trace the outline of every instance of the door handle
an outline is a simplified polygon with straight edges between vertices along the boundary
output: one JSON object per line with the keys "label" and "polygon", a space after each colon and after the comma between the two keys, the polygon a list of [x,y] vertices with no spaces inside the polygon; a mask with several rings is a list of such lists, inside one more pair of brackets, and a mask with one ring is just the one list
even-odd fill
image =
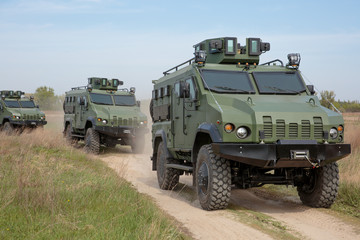
{"label": "door handle", "polygon": [[188,118],[192,116],[193,115],[189,114],[185,116]]}

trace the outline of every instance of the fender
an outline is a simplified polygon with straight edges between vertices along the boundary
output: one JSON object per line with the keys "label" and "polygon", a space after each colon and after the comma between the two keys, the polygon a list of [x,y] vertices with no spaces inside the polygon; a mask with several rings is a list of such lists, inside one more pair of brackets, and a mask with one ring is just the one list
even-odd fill
{"label": "fender", "polygon": [[89,116],[91,117],[88,117],[86,121],[90,121],[92,123],[92,127],[93,129],[96,125],[96,120],[93,116]]}
{"label": "fender", "polygon": [[64,122],[64,132],[63,130],[64,134],[66,130],[66,123],[69,122],[69,124],[72,130],[72,119],[70,118],[66,118]]}
{"label": "fender", "polygon": [[[159,129],[161,130],[156,131],[154,138],[155,138],[153,142],[153,153],[151,158],[152,160],[152,170],[155,171],[156,169],[157,153],[157,149],[155,145],[156,144],[157,144],[156,138],[161,138],[162,142],[165,144],[166,148],[165,152],[166,156],[167,159],[172,158],[174,158],[173,157],[169,151],[167,147],[167,140],[165,131],[163,129]],[[155,151],[156,148],[156,153]]]}
{"label": "fender", "polygon": [[200,132],[207,133],[211,138],[212,142],[223,142],[223,140],[215,124],[211,123],[205,123],[207,122],[200,124],[197,130],[196,135]]}

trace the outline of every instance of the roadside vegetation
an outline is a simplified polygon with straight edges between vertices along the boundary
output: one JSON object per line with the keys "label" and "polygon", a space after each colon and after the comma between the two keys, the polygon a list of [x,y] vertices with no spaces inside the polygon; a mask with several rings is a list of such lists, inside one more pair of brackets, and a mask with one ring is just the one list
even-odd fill
{"label": "roadside vegetation", "polygon": [[339,193],[336,201],[334,205],[333,204],[333,209],[360,218],[360,152],[360,114],[348,113],[344,114],[345,124],[345,141],[351,144],[352,152],[350,156],[345,159],[339,161],[340,175],[340,184]]}
{"label": "roadside vegetation", "polygon": [[30,134],[25,133],[20,136],[10,136],[0,135],[1,140],[0,151],[0,239],[185,239],[189,238],[181,233],[175,222],[158,209],[151,199],[139,193],[127,182],[116,173],[99,160],[67,145],[61,134],[38,129]]}

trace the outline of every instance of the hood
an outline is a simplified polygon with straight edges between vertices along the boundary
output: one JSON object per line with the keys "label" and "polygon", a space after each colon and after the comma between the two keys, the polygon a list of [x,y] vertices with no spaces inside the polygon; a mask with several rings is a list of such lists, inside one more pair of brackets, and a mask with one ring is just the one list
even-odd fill
{"label": "hood", "polygon": [[[282,139],[314,139],[323,140],[323,131],[344,124],[342,116],[339,114],[321,106],[317,97],[313,96],[274,95],[266,95],[262,96],[256,95],[251,96],[233,95],[224,95],[217,98],[217,100],[222,109],[222,121],[224,124],[229,122],[234,124],[235,127],[246,126],[252,131],[252,137],[251,141],[258,141],[259,135],[259,130],[264,131],[265,138],[272,142]],[[218,109],[215,103],[213,108]]]}

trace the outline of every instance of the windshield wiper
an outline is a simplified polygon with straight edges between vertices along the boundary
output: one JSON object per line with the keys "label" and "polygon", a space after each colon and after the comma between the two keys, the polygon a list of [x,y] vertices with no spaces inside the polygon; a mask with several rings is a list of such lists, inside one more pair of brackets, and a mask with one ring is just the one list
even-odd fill
{"label": "windshield wiper", "polygon": [[241,89],[236,89],[224,86],[214,86],[215,88],[231,91],[245,93],[249,93],[247,94],[251,93],[250,91],[246,91]]}
{"label": "windshield wiper", "polygon": [[278,91],[274,93],[278,93],[279,91],[285,93],[290,93],[299,94],[305,90],[299,91],[288,89],[282,89],[277,87],[273,87],[267,86],[265,87],[276,91]]}

